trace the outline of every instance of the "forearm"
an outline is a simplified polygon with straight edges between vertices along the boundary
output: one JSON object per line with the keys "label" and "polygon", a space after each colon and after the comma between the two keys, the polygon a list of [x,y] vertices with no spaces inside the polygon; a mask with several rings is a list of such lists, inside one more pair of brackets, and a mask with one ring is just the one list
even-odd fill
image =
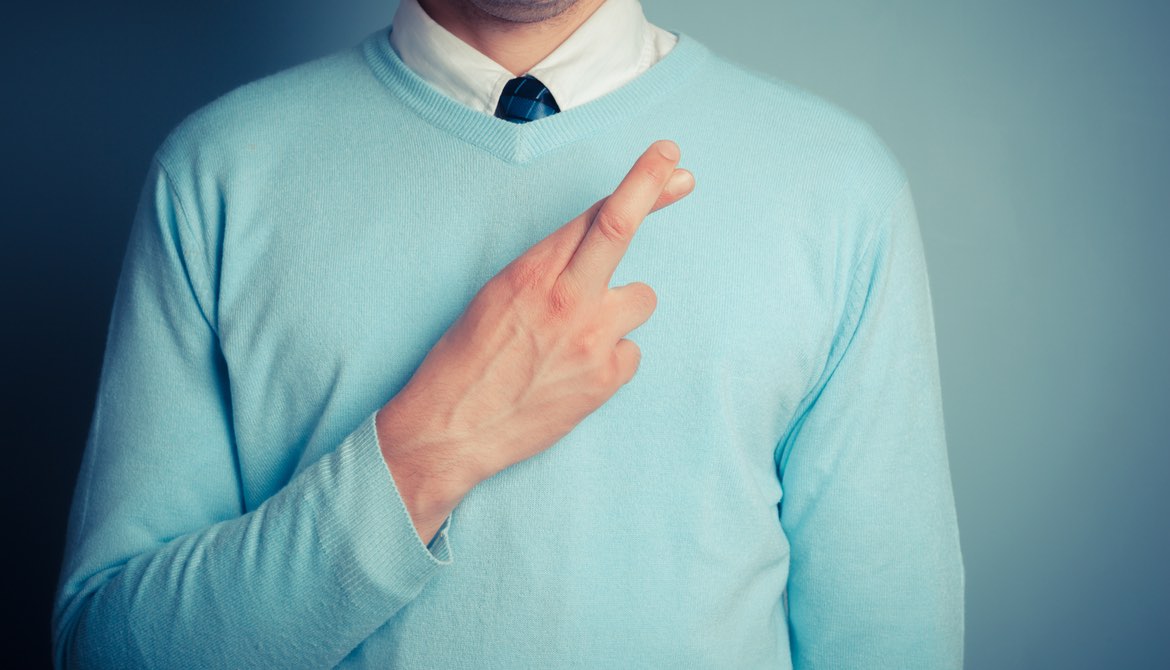
{"label": "forearm", "polygon": [[444,544],[429,552],[415,533],[379,457],[374,422],[368,419],[335,450],[297,475],[288,485],[251,512],[178,537],[76,583],[56,621],[58,667],[332,667],[422,590],[427,580],[450,559]]}

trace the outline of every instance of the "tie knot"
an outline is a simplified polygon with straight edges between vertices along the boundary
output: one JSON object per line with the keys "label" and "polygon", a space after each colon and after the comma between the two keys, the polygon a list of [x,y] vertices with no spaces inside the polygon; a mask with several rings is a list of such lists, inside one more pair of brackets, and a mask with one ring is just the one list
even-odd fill
{"label": "tie knot", "polygon": [[527,74],[507,81],[499,98],[495,116],[516,123],[523,123],[552,115],[560,111],[558,106],[551,93],[537,78]]}

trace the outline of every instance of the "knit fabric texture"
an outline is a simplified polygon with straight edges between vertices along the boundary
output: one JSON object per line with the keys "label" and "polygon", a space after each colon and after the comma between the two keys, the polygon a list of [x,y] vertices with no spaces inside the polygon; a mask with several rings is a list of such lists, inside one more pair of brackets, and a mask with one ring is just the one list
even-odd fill
{"label": "knit fabric texture", "polygon": [[[55,667],[132,668],[958,668],[962,664],[964,576],[946,445],[930,290],[919,225],[905,172],[868,123],[801,88],[727,60],[685,33],[666,57],[623,87],[580,106],[520,125],[470,109],[426,84],[397,58],[382,28],[358,44],[239,87],[191,114],[170,132],[151,161],[118,280],[94,414],[75,490],[52,622]],[[463,499],[428,546],[417,533],[379,446],[373,420],[481,287],[515,257],[612,191],[653,140],[675,140],[697,184],[690,196],[644,219],[610,285],[646,281],[659,296],[655,313],[629,336],[643,351],[633,379],[552,447],[483,481]]]}

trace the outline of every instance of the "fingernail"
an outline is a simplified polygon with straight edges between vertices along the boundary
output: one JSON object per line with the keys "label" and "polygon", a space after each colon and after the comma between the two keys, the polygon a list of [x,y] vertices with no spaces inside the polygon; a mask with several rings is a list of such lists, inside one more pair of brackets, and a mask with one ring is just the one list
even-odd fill
{"label": "fingernail", "polygon": [[666,186],[666,190],[675,194],[684,192],[688,190],[692,187],[693,176],[687,171],[679,169],[674,171],[669,178]]}
{"label": "fingernail", "polygon": [[664,140],[659,142],[657,146],[659,153],[666,158],[673,161],[679,159],[680,155],[677,145],[673,142],[668,140]]}

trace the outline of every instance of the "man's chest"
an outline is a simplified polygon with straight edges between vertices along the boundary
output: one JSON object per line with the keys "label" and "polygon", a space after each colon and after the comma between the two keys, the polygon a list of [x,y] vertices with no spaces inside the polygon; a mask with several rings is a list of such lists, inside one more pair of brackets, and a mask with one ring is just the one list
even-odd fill
{"label": "man's chest", "polygon": [[[277,465],[289,476],[336,444],[360,413],[377,408],[400,390],[436,341],[461,313],[480,287],[515,257],[604,195],[605,179],[568,180],[552,176],[458,182],[459,174],[437,165],[424,165],[392,183],[365,182],[361,173],[306,183],[299,189],[283,188],[282,197],[238,207],[223,231],[218,327],[231,382],[242,468],[247,479],[248,460]],[[794,410],[822,369],[835,326],[834,301],[838,288],[825,281],[826,254],[804,233],[809,227],[799,211],[781,216],[769,203],[740,197],[732,188],[698,188],[688,199],[646,217],[613,276],[612,287],[638,280],[654,288],[659,304],[648,321],[629,335],[643,354],[637,376],[583,423],[581,434],[687,440],[703,434],[731,457],[747,461],[763,487],[774,477],[773,450],[792,420]]]}

